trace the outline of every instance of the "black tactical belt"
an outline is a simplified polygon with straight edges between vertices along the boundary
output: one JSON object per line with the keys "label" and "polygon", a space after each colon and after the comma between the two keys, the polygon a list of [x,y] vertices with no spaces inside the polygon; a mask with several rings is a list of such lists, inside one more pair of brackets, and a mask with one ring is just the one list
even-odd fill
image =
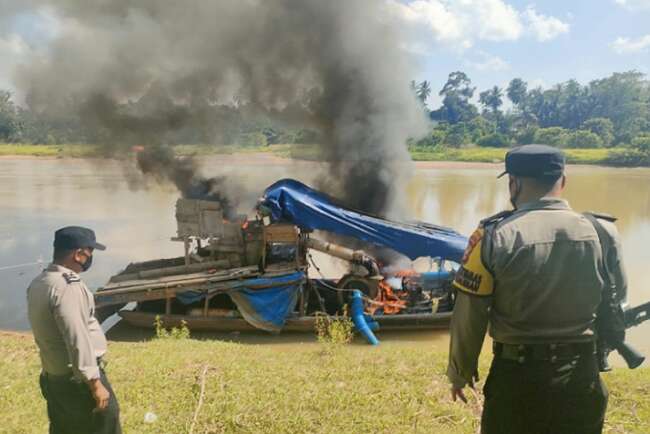
{"label": "black tactical belt", "polygon": [[531,344],[506,344],[494,341],[493,344],[493,351],[496,358],[506,359],[523,363],[527,361],[547,361],[554,362],[558,360],[565,360],[594,355],[596,352],[596,347],[594,342],[575,343]]}

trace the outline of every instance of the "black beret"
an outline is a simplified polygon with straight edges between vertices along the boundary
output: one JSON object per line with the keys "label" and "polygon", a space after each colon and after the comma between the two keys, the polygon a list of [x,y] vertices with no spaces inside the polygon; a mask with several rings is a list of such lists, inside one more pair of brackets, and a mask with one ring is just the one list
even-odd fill
{"label": "black beret", "polygon": [[55,233],[54,246],[55,248],[66,249],[91,248],[99,250],[103,250],[107,249],[104,245],[97,242],[94,231],[87,228],[76,226],[70,226],[59,229]]}
{"label": "black beret", "polygon": [[564,173],[565,157],[563,153],[558,149],[551,146],[532,144],[515,147],[506,154],[505,163],[505,171],[499,177],[509,174],[515,176],[535,178],[558,178]]}

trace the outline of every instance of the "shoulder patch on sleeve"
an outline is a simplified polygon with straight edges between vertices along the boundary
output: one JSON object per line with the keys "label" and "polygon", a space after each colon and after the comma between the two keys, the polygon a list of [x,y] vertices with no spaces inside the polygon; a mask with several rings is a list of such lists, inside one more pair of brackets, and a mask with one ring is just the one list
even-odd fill
{"label": "shoulder patch on sleeve", "polygon": [[484,296],[492,295],[494,288],[494,279],[492,275],[484,264],[481,257],[482,244],[484,237],[484,230],[481,226],[471,236],[463,257],[461,266],[457,272],[453,283],[456,288],[462,291],[473,295]]}
{"label": "shoulder patch on sleeve", "polygon": [[81,282],[81,280],[79,276],[75,273],[69,272],[71,273],[63,273],[62,275],[66,282],[67,283],[69,284],[74,283]]}

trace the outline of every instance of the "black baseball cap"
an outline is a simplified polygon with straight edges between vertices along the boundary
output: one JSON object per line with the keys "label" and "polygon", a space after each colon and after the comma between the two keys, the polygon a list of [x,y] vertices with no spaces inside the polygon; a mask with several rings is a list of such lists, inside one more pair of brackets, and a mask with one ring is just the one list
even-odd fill
{"label": "black baseball cap", "polygon": [[94,231],[85,227],[73,226],[69,226],[60,229],[55,232],[54,247],[57,248],[73,250],[73,249],[86,248],[91,248],[99,250],[105,250],[106,246],[97,242]]}
{"label": "black baseball cap", "polygon": [[565,156],[559,149],[545,145],[532,144],[515,147],[506,154],[505,163],[505,171],[497,177],[499,178],[507,174],[523,177],[538,178],[558,178],[564,173],[565,161]]}

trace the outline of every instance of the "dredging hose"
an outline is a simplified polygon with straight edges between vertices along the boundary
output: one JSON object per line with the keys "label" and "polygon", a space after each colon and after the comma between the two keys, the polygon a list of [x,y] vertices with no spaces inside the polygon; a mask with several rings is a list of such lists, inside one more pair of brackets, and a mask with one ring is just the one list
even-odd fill
{"label": "dredging hose", "polygon": [[369,315],[365,314],[363,305],[362,292],[358,290],[354,290],[352,293],[351,302],[351,317],[354,324],[357,329],[367,340],[372,345],[377,345],[380,343],[372,331],[379,329],[379,324],[375,321]]}

